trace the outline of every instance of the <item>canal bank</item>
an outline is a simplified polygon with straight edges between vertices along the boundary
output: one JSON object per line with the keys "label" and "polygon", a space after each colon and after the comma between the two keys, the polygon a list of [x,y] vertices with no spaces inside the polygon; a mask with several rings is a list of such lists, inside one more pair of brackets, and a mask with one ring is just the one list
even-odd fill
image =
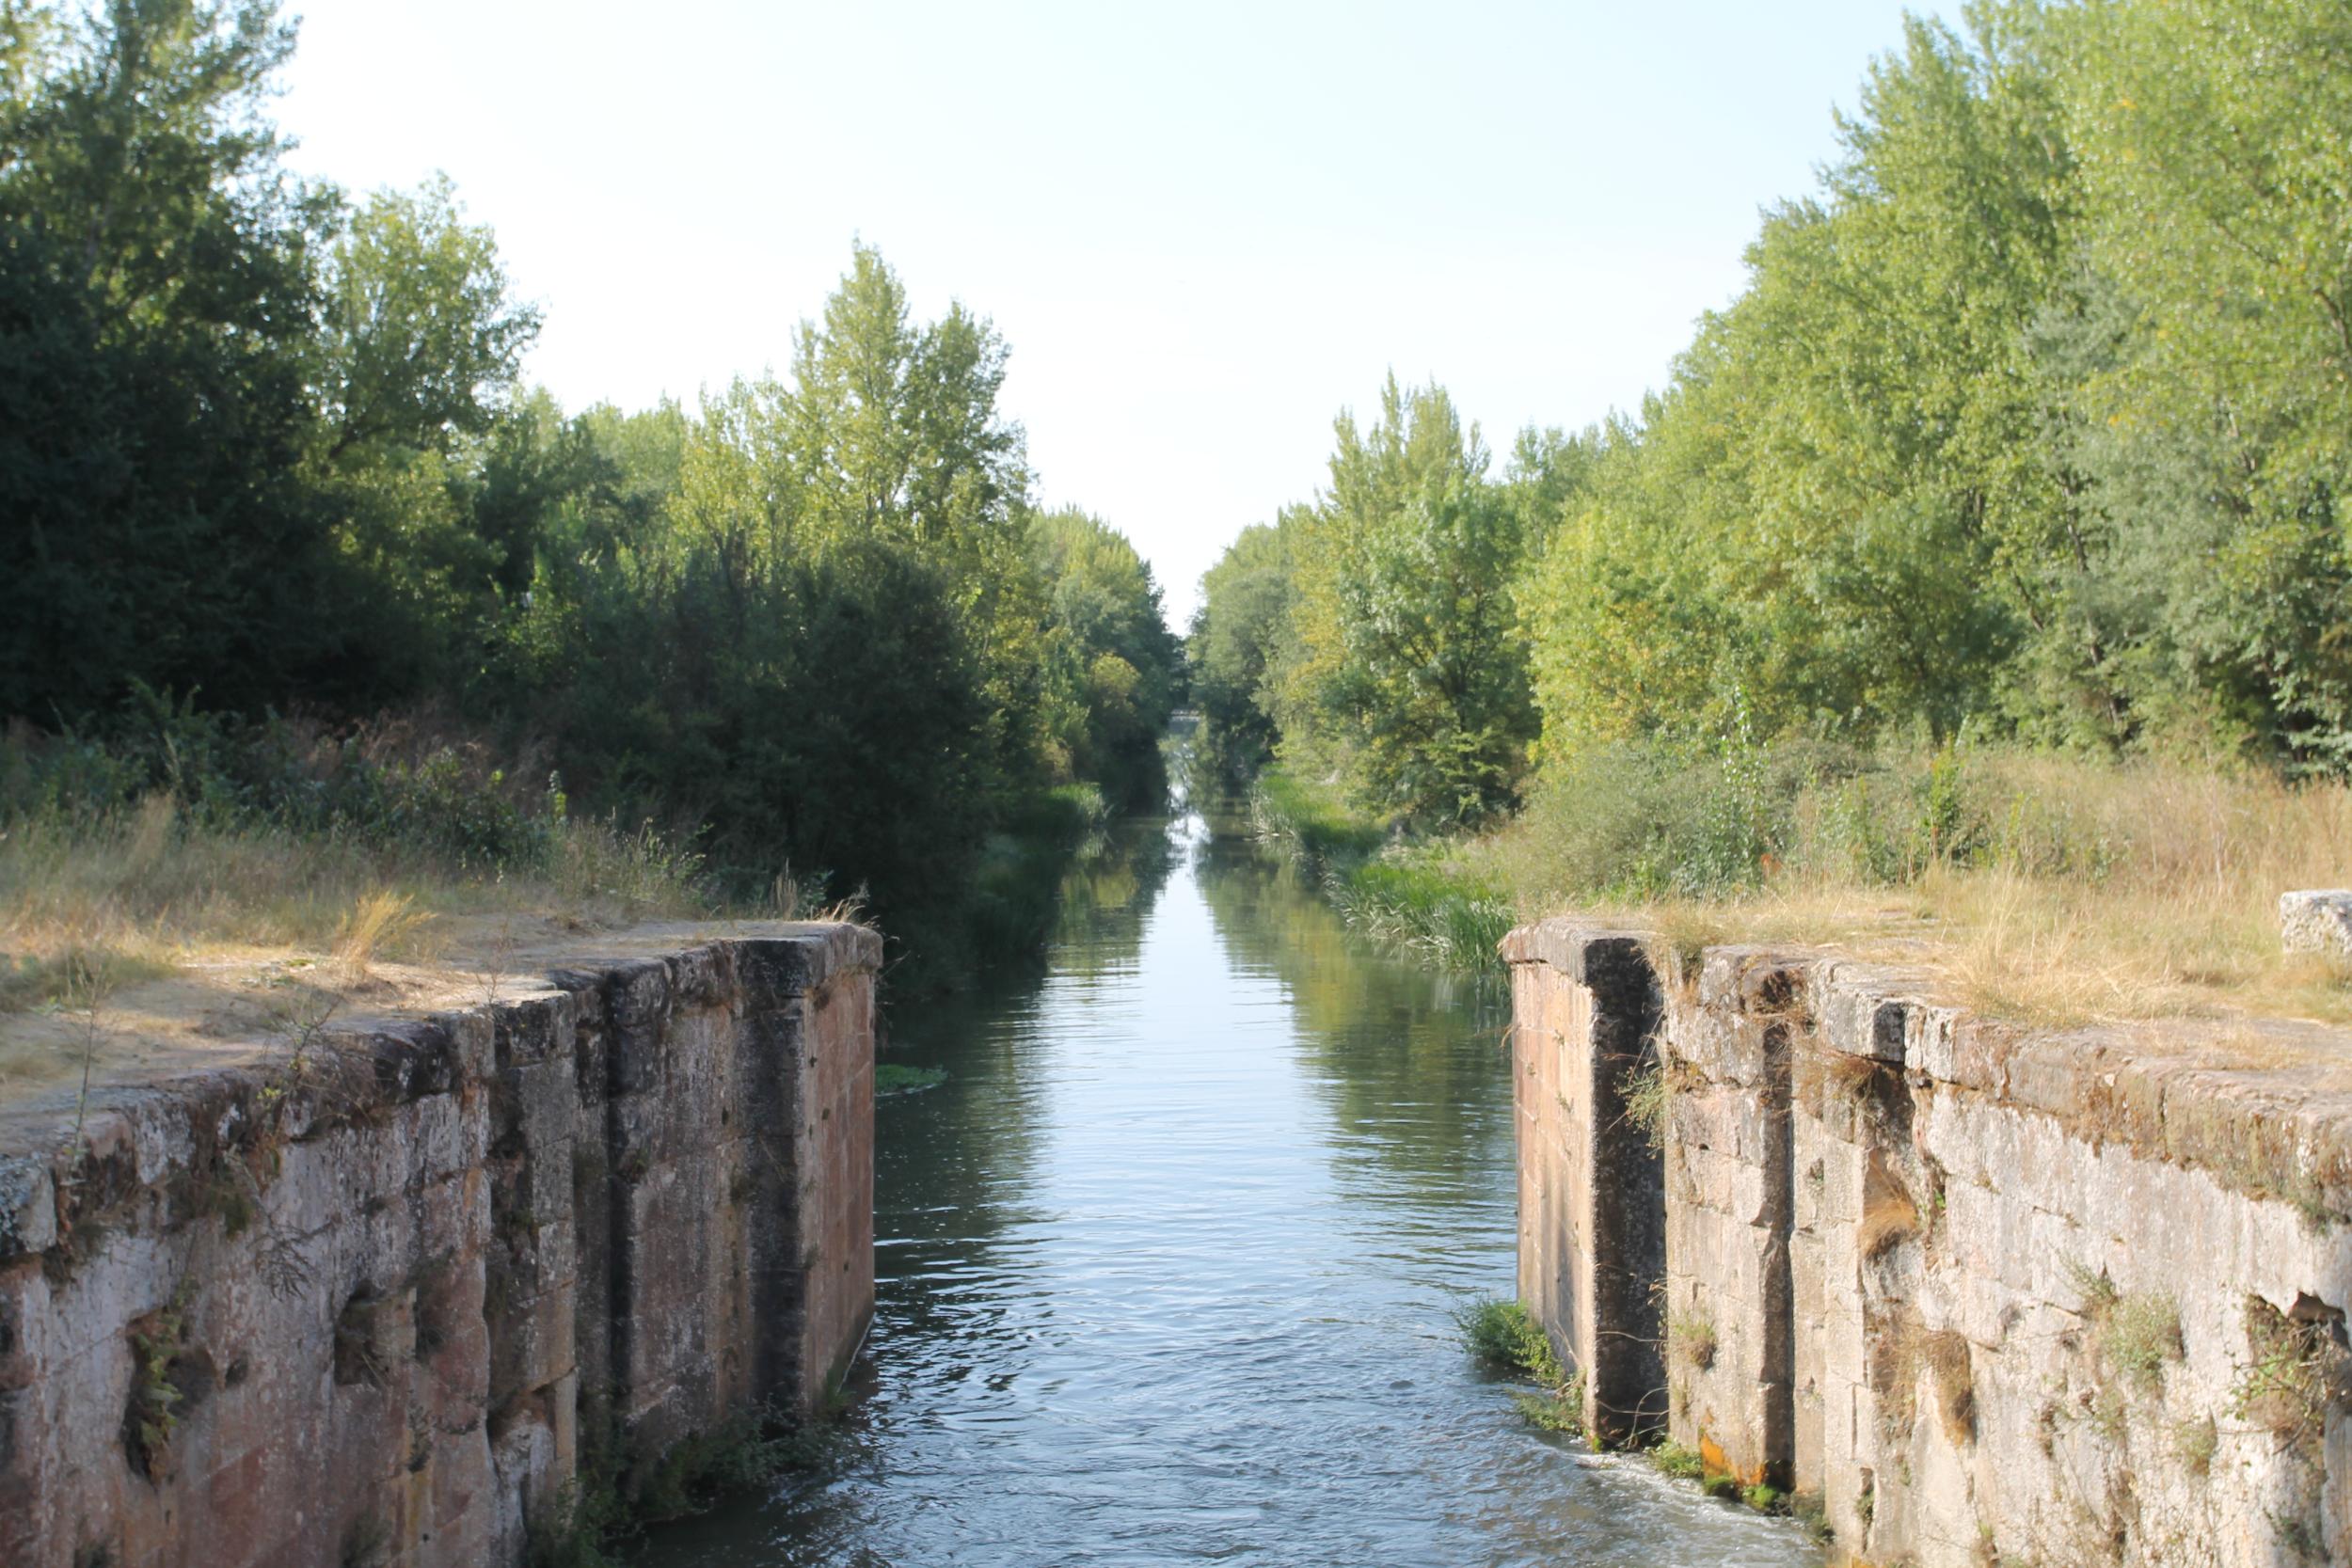
{"label": "canal bank", "polygon": [[335,1016],[342,998],[285,988],[273,1001],[308,1006],[301,1028],[229,1034],[209,1062],[27,1097],[0,1110],[0,1560],[15,1568],[506,1568],[563,1549],[591,1496],[631,1507],[691,1483],[698,1456],[768,1418],[788,1420],[826,1404],[872,1307],[871,1157],[876,933],[860,926],[780,923],[719,931],[674,927],[576,941],[474,977],[470,997],[374,1021]]}
{"label": "canal bank", "polygon": [[1836,1560],[1942,1568],[2026,1563],[2295,1568],[2352,1557],[2352,1369],[2342,1308],[2352,1296],[2352,1075],[2342,1033],[2312,1024],[2241,1020],[2036,1032],[1973,1016],[1941,998],[1931,977],[1815,952],[1729,946],[1680,952],[1635,934],[1555,920],[1512,933],[1515,1080],[1520,1134],[1519,1293],[1583,1377],[1588,1420],[1621,1441],[1671,1436],[1724,1483],[1790,1490],[1831,1531]]}
{"label": "canal bank", "polygon": [[822,1474],[659,1534],[643,1554],[657,1568],[766,1568],[822,1564],[1276,1563],[1589,1564],[1609,1568],[1799,1568],[1819,1559],[1803,1530],[1660,1479],[1646,1465],[1533,1430],[1460,1344],[1453,1315],[1465,1299],[1510,1291],[1514,1200],[1511,1091],[1502,990],[1382,957],[1349,933],[1310,883],[1250,841],[1238,813],[1133,826],[1069,881],[1044,979],[893,1021],[891,1060],[946,1071],[943,1085],[878,1107],[878,1307],[836,1465]]}

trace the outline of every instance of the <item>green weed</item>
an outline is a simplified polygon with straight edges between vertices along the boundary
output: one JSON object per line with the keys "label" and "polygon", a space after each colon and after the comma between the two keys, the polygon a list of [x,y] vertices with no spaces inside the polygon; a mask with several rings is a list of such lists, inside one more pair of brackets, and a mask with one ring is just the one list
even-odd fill
{"label": "green weed", "polygon": [[1696,1481],[1702,1477],[1704,1466],[1696,1450],[1671,1441],[1661,1443],[1648,1452],[1651,1462],[1661,1473],[1672,1479]]}
{"label": "green weed", "polygon": [[1561,1387],[1569,1378],[1548,1336],[1521,1303],[1499,1298],[1478,1298],[1456,1310],[1456,1322],[1466,1346],[1482,1360],[1499,1369],[1525,1375],[1549,1387]]}
{"label": "green weed", "polygon": [[911,1094],[934,1087],[946,1082],[948,1076],[946,1069],[936,1067],[921,1067],[898,1063],[881,1063],[875,1068],[875,1091],[878,1096]]}

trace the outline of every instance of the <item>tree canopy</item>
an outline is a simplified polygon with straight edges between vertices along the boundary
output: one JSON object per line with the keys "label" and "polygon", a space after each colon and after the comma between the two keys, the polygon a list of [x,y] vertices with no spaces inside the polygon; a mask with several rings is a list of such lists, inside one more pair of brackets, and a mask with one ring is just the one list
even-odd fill
{"label": "tree canopy", "polygon": [[[1390,394],[1369,436],[1343,422],[1331,490],[1291,524],[1279,589],[1265,579],[1266,541],[1248,536],[1208,578],[1193,646],[1214,727],[1347,784],[1362,803],[1439,818],[1507,797],[1513,777],[1628,741],[1708,745],[1737,728],[1851,741],[1970,734],[2113,753],[2181,748],[2312,773],[2352,767],[2352,564],[2342,515],[2352,388],[2352,12],[2278,0],[1979,0],[1953,24],[1912,17],[1897,48],[1872,65],[1818,190],[1766,214],[1739,298],[1705,319],[1662,389],[1581,439],[1557,438],[1541,480],[1514,479],[1520,520],[1492,523],[1480,497],[1484,450],[1453,435],[1431,393]],[[1473,704],[1431,701],[1456,688],[1454,647],[1490,681]]]}
{"label": "tree canopy", "polygon": [[101,730],[129,705],[248,714],[296,709],[332,725],[394,707],[433,712],[552,767],[569,801],[653,820],[695,845],[720,875],[762,886],[787,866],[898,911],[952,904],[975,879],[984,846],[1059,786],[1146,799],[1184,672],[1148,566],[1106,523],[1033,506],[1022,429],[1000,408],[1009,350],[987,320],[960,304],[924,323],[878,250],[856,245],[838,288],[794,337],[787,374],[738,382],[689,407],[564,409],[523,377],[541,318],[446,177],[360,199],[294,175],[265,109],[295,35],[265,0],[112,0],[77,8],[0,0],[0,516],[12,570],[0,575],[0,718]]}

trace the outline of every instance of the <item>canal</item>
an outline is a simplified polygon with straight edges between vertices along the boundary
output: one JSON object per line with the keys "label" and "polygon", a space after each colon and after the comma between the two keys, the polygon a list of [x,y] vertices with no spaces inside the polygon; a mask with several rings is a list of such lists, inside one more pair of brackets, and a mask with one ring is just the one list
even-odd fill
{"label": "canal", "polygon": [[1515,1179],[1502,987],[1438,976],[1364,949],[1290,867],[1259,849],[1230,816],[1191,815],[1128,827],[1072,873],[1044,975],[895,1022],[890,1060],[946,1070],[937,1087],[884,1100],[878,1110],[878,1318],[853,1379],[844,1463],[658,1536],[642,1557],[662,1568],[930,1568],[951,1564],[1625,1565],[1629,1568],[1792,1568],[1820,1560],[1799,1529],[1658,1478],[1642,1460],[1597,1455],[1522,1423],[1502,1385],[1465,1356],[1453,1320],[1461,1302],[1512,1290]]}

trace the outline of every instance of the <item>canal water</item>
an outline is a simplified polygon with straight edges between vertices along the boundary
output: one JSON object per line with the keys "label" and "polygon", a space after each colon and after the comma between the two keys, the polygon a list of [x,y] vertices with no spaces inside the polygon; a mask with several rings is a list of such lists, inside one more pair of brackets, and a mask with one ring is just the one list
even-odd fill
{"label": "canal water", "polygon": [[1043,978],[895,1022],[889,1060],[946,1069],[942,1085],[878,1107],[878,1313],[856,1373],[842,1464],[658,1536],[644,1557],[664,1568],[923,1568],[1082,1564],[1537,1565],[1775,1568],[1818,1562],[1801,1531],[1525,1425],[1501,1383],[1464,1354],[1453,1319],[1461,1302],[1513,1288],[1514,1176],[1504,999],[1499,986],[1446,979],[1367,951],[1292,870],[1248,842],[1236,822],[1192,816],[1134,827],[1072,875]]}

